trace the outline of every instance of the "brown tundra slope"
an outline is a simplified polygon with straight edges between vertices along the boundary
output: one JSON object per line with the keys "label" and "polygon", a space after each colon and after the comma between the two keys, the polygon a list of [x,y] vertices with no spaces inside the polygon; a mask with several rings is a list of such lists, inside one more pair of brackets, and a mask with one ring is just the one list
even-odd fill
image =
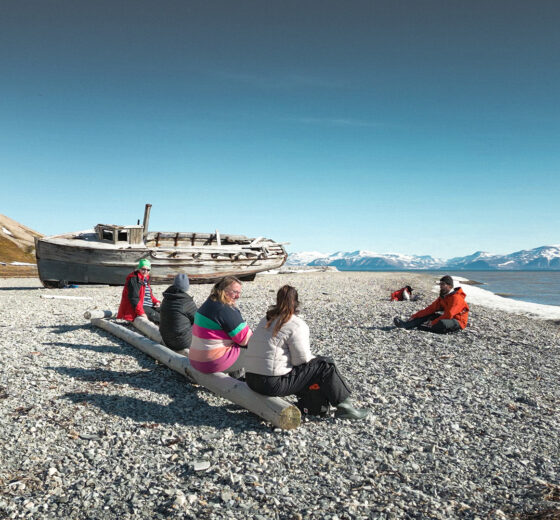
{"label": "brown tundra slope", "polygon": [[37,271],[35,266],[29,266],[11,265],[15,262],[31,264],[36,264],[34,242],[34,238],[42,236],[41,234],[31,229],[4,215],[0,214],[0,277],[6,277],[35,276]]}

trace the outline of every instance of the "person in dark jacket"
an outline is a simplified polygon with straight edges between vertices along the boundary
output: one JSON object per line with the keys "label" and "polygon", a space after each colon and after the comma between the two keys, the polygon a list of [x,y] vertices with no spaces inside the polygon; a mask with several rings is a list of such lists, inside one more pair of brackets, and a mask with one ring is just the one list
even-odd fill
{"label": "person in dark jacket", "polygon": [[159,323],[159,311],[160,301],[154,295],[150,283],[150,275],[151,265],[148,259],[141,259],[138,264],[138,268],[127,276],[124,286],[117,316],[118,319],[124,319],[132,322],[137,317],[144,317],[155,323]]}
{"label": "person in dark jacket", "polygon": [[187,293],[190,284],[187,275],[181,273],[175,277],[173,285],[167,288],[163,294],[163,298],[160,310],[160,320],[159,329],[163,340],[166,346],[171,349],[182,354],[186,355],[185,350],[190,348],[192,339],[192,326],[197,311],[197,307],[192,297]]}

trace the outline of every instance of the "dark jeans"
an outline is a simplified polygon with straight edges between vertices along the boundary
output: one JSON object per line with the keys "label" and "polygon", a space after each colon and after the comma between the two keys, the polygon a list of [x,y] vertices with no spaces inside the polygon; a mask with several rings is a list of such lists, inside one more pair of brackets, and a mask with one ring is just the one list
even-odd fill
{"label": "dark jeans", "polygon": [[432,321],[441,315],[436,313],[420,318],[416,318],[404,323],[403,328],[407,329],[418,328],[419,330],[426,331],[438,334],[445,334],[461,330],[461,328],[458,321],[454,319],[441,319],[433,326],[421,325],[427,321]]}
{"label": "dark jeans", "polygon": [[144,306],[143,308],[147,318],[151,321],[156,324],[159,324],[160,320],[160,309],[158,308],[151,307],[147,306]]}
{"label": "dark jeans", "polygon": [[258,393],[269,396],[278,396],[297,395],[301,393],[313,384],[319,384],[319,390],[332,406],[336,406],[349,397],[351,392],[348,385],[340,374],[333,360],[324,356],[319,356],[306,363],[295,367],[287,374],[283,376],[268,376],[251,373],[246,373],[246,382],[251,389]]}

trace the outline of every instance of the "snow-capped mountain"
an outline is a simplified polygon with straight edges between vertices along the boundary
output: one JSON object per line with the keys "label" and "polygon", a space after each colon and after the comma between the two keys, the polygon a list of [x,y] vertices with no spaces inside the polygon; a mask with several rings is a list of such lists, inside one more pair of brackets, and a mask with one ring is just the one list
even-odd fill
{"label": "snow-capped mountain", "polygon": [[302,265],[307,265],[311,262],[317,259],[326,257],[328,255],[318,252],[314,251],[312,252],[290,253],[287,261],[285,265],[295,265],[293,266]]}
{"label": "snow-capped mountain", "polygon": [[302,263],[301,259],[305,257],[306,253],[290,254],[287,263],[291,265],[334,266],[343,270],[390,270],[413,269],[436,269],[443,265],[443,261],[427,256],[404,255],[396,253],[392,254],[381,254],[373,252],[360,250],[352,252],[344,252],[340,251],[330,255],[316,256],[310,261]]}
{"label": "snow-capped mountain", "polygon": [[382,254],[360,250],[352,252],[337,252],[327,256],[317,252],[289,254],[287,265],[334,266],[342,270],[392,270],[415,269],[489,270],[503,270],[560,269],[560,244],[515,252],[508,255],[493,255],[489,253],[480,251],[464,257],[455,257],[447,261],[429,256],[404,255],[396,253]]}
{"label": "snow-capped mountain", "polygon": [[554,245],[552,246],[544,246],[529,250],[523,250],[506,255],[493,255],[483,252],[478,252],[466,257],[454,258],[447,261],[447,267],[457,269],[488,269],[505,270],[560,269],[560,245]]}

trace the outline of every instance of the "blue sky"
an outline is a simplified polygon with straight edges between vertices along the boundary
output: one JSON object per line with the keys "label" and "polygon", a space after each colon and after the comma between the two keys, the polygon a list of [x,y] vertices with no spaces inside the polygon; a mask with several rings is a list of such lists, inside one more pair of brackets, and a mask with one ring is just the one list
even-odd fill
{"label": "blue sky", "polygon": [[559,243],[560,147],[560,3],[555,0],[328,1],[109,1],[5,0],[0,7],[0,174],[2,178],[1,213],[45,234],[87,229],[98,223],[128,224],[142,218],[145,202],[153,204],[150,229],[165,231],[212,231],[270,237],[288,243],[291,252],[317,250],[326,253],[364,249],[382,253],[427,254],[448,259],[482,250],[498,254]]}

